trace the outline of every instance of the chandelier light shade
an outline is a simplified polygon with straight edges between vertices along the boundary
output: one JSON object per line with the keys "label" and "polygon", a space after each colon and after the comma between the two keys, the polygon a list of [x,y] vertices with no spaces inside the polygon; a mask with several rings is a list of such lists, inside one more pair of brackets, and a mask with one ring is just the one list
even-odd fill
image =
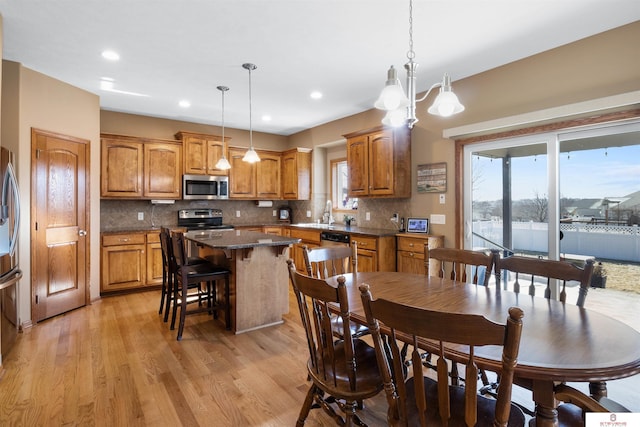
{"label": "chandelier light shade", "polygon": [[231,168],[231,166],[225,155],[225,149],[224,151],[225,143],[225,122],[224,118],[225,104],[224,105],[225,92],[229,90],[229,87],[223,86],[217,86],[217,90],[221,91],[222,97],[222,120],[221,124],[222,128],[222,137],[223,147],[222,156],[217,162],[215,166],[216,169],[227,170]]}
{"label": "chandelier light shade", "polygon": [[409,1],[409,49],[407,53],[408,62],[404,66],[407,73],[407,92],[406,95],[399,80],[395,69],[392,65],[388,71],[386,84],[379,97],[374,104],[375,108],[388,111],[382,120],[383,125],[398,127],[406,124],[411,129],[418,121],[416,114],[416,103],[425,100],[432,90],[439,87],[440,91],[433,104],[427,111],[431,114],[446,117],[463,111],[464,107],[452,91],[450,77],[445,73],[442,81],[432,85],[422,98],[416,100],[416,72],[418,65],[414,60],[415,54],[413,47],[413,0]]}
{"label": "chandelier light shade", "polygon": [[245,154],[242,160],[249,163],[254,163],[260,161],[260,157],[254,149],[252,139],[252,105],[251,82],[251,72],[257,68],[257,66],[251,63],[245,63],[241,66],[249,71],[249,126],[250,144],[250,148]]}

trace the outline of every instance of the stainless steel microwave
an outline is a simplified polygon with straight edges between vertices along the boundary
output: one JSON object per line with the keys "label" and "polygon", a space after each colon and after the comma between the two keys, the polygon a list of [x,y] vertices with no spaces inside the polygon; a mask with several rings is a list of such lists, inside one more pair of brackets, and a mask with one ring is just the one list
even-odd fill
{"label": "stainless steel microwave", "polygon": [[183,199],[188,200],[203,200],[224,199],[228,199],[229,195],[229,178],[225,176],[195,175],[189,175],[185,174],[183,177]]}

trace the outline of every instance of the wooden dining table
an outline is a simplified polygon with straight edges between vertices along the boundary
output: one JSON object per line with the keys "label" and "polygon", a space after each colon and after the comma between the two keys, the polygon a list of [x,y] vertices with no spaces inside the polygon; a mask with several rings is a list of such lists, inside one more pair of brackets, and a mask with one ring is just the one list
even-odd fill
{"label": "wooden dining table", "polygon": [[[467,313],[480,314],[493,321],[502,323],[506,321],[509,307],[518,306],[524,311],[523,328],[517,365],[515,369],[516,382],[527,384],[532,390],[537,415],[531,424],[538,426],[558,426],[557,410],[558,402],[554,394],[554,385],[558,382],[596,382],[624,378],[640,373],[640,332],[621,322],[601,313],[553,300],[502,290],[498,288],[466,284],[436,277],[398,272],[364,272],[345,275],[352,321],[366,325],[365,316],[359,289],[360,284],[369,284],[373,299],[382,298],[422,308],[453,313]],[[493,346],[474,349],[478,367],[494,372],[499,371],[501,362],[501,348]],[[449,348],[452,353],[464,353],[464,347]],[[337,285],[337,276],[327,279],[330,283]]]}

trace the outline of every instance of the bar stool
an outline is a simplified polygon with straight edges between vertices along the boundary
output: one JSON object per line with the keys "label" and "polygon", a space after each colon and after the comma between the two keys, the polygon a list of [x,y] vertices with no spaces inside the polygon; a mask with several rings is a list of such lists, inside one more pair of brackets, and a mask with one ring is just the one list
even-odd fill
{"label": "bar stool", "polygon": [[[164,316],[163,321],[167,323],[168,319],[170,306],[173,299],[173,295],[175,276],[177,268],[173,254],[171,239],[171,233],[169,229],[165,227],[161,227],[160,232],[160,239],[163,264],[163,275],[160,305],[158,314],[162,314],[164,309]],[[199,264],[207,262],[206,259],[198,257],[188,257],[187,262],[190,264]]]}
{"label": "bar stool", "polygon": [[[217,319],[217,310],[222,309],[225,314],[225,325],[227,330],[231,330],[230,295],[230,270],[216,265],[208,261],[198,264],[188,264],[185,250],[184,235],[180,232],[174,232],[171,238],[173,253],[177,268],[174,283],[174,303],[172,316],[171,329],[174,330],[178,306],[180,306],[180,316],[177,336],[177,340],[181,341],[186,315],[207,312],[212,313]],[[217,297],[216,282],[224,279],[224,297],[222,302]],[[187,309],[188,304],[197,302],[198,308]],[[190,289],[197,292],[189,294]]]}

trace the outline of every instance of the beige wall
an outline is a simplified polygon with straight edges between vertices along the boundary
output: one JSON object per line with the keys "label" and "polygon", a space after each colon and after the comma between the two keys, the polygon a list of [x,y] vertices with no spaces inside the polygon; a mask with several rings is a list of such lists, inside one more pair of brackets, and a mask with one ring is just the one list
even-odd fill
{"label": "beige wall", "polygon": [[15,62],[3,61],[3,112],[2,119],[4,123],[2,137],[4,146],[14,151],[22,204],[19,238],[19,255],[20,265],[24,275],[19,287],[19,315],[22,323],[29,322],[31,318],[31,261],[30,235],[31,219],[31,129],[35,128],[89,140],[91,145],[90,163],[91,167],[91,175],[88,181],[90,185],[90,205],[91,215],[89,240],[90,250],[90,294],[94,300],[99,294],[99,237],[100,223],[99,200],[99,166],[100,162],[99,137],[100,130],[99,109],[99,98],[95,95],[26,68]]}

